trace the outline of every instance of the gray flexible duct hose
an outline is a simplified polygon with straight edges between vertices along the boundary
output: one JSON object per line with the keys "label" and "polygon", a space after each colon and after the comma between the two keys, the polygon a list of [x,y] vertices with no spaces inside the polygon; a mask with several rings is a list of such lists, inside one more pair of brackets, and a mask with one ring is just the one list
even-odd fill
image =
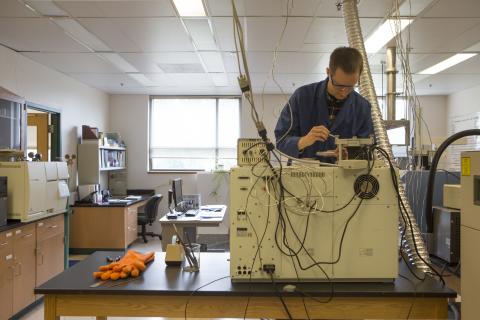
{"label": "gray flexible duct hose", "polygon": [[[363,58],[363,71],[360,77],[360,94],[366,98],[370,103],[372,107],[371,114],[377,144],[386,151],[389,157],[393,160],[393,156],[391,146],[389,142],[386,129],[383,121],[376,94],[369,66],[365,49],[358,15],[357,4],[357,0],[342,0],[342,6],[343,14],[348,41],[350,46],[359,50]],[[430,264],[430,259],[420,232],[410,206],[402,184],[399,182],[399,193],[411,222],[412,231],[409,226],[405,226],[403,219],[400,219],[400,231],[404,236],[404,240],[403,247],[411,263],[425,273],[431,271],[427,264]]]}

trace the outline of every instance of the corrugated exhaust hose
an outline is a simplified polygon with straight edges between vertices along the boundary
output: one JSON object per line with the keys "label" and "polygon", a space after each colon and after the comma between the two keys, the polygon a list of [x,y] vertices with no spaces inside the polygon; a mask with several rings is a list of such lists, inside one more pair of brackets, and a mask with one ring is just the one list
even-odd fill
{"label": "corrugated exhaust hose", "polygon": [[[342,0],[342,8],[348,42],[350,46],[359,50],[363,58],[363,71],[360,77],[360,94],[366,98],[370,103],[372,107],[371,115],[376,139],[378,146],[386,151],[389,158],[393,160],[393,155],[379,106],[369,66],[365,49],[358,15],[357,4],[357,0]],[[422,237],[407,198],[403,185],[399,182],[398,191],[406,212],[409,218],[406,226],[402,218],[400,218],[400,232],[404,235],[402,243],[402,247],[411,264],[415,266],[421,271],[425,273],[433,273],[430,268],[431,262]]]}

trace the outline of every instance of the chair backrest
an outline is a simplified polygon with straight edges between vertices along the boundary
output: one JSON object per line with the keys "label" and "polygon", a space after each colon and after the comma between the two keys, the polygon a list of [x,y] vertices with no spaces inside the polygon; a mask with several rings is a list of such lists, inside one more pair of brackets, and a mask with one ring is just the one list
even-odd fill
{"label": "chair backrest", "polygon": [[145,216],[147,217],[148,223],[153,223],[155,220],[157,216],[158,212],[158,208],[159,204],[163,197],[164,196],[160,194],[156,194],[149,199],[145,205],[144,210]]}

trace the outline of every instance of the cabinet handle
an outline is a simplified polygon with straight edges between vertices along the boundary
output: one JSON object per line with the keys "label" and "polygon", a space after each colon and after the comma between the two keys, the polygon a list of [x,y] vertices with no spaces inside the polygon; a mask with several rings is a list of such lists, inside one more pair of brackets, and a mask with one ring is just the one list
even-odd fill
{"label": "cabinet handle", "polygon": [[6,242],[5,243],[1,243],[0,246],[5,246],[9,243]]}
{"label": "cabinet handle", "polygon": [[43,254],[40,249],[41,248],[36,248],[37,264],[38,266],[43,265]]}
{"label": "cabinet handle", "polygon": [[59,227],[57,225],[53,225],[49,227],[49,228],[53,229]]}
{"label": "cabinet handle", "polygon": [[16,266],[19,267],[15,269],[18,269],[18,273],[14,273],[14,276],[20,276],[22,272],[22,268],[21,263],[16,263]]}
{"label": "cabinet handle", "polygon": [[34,235],[32,234],[34,233],[29,233],[31,234],[27,234],[22,237],[24,238],[28,238]]}
{"label": "cabinet handle", "polygon": [[11,269],[10,276],[8,279],[9,280],[13,279],[15,275],[14,273],[15,269],[15,265],[11,265],[13,266],[9,266],[10,271]]}

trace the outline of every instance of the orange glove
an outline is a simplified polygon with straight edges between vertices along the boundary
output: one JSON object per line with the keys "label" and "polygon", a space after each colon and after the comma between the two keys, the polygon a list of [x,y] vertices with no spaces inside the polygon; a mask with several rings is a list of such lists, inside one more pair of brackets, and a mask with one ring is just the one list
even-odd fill
{"label": "orange glove", "polygon": [[99,268],[100,271],[93,273],[94,278],[99,278],[103,280],[116,280],[120,278],[124,279],[130,276],[133,277],[138,277],[140,273],[146,269],[146,264],[149,262],[154,260],[154,252],[150,252],[145,254],[142,254],[133,250],[128,250],[126,254],[117,262],[113,262],[107,265],[101,266]]}

